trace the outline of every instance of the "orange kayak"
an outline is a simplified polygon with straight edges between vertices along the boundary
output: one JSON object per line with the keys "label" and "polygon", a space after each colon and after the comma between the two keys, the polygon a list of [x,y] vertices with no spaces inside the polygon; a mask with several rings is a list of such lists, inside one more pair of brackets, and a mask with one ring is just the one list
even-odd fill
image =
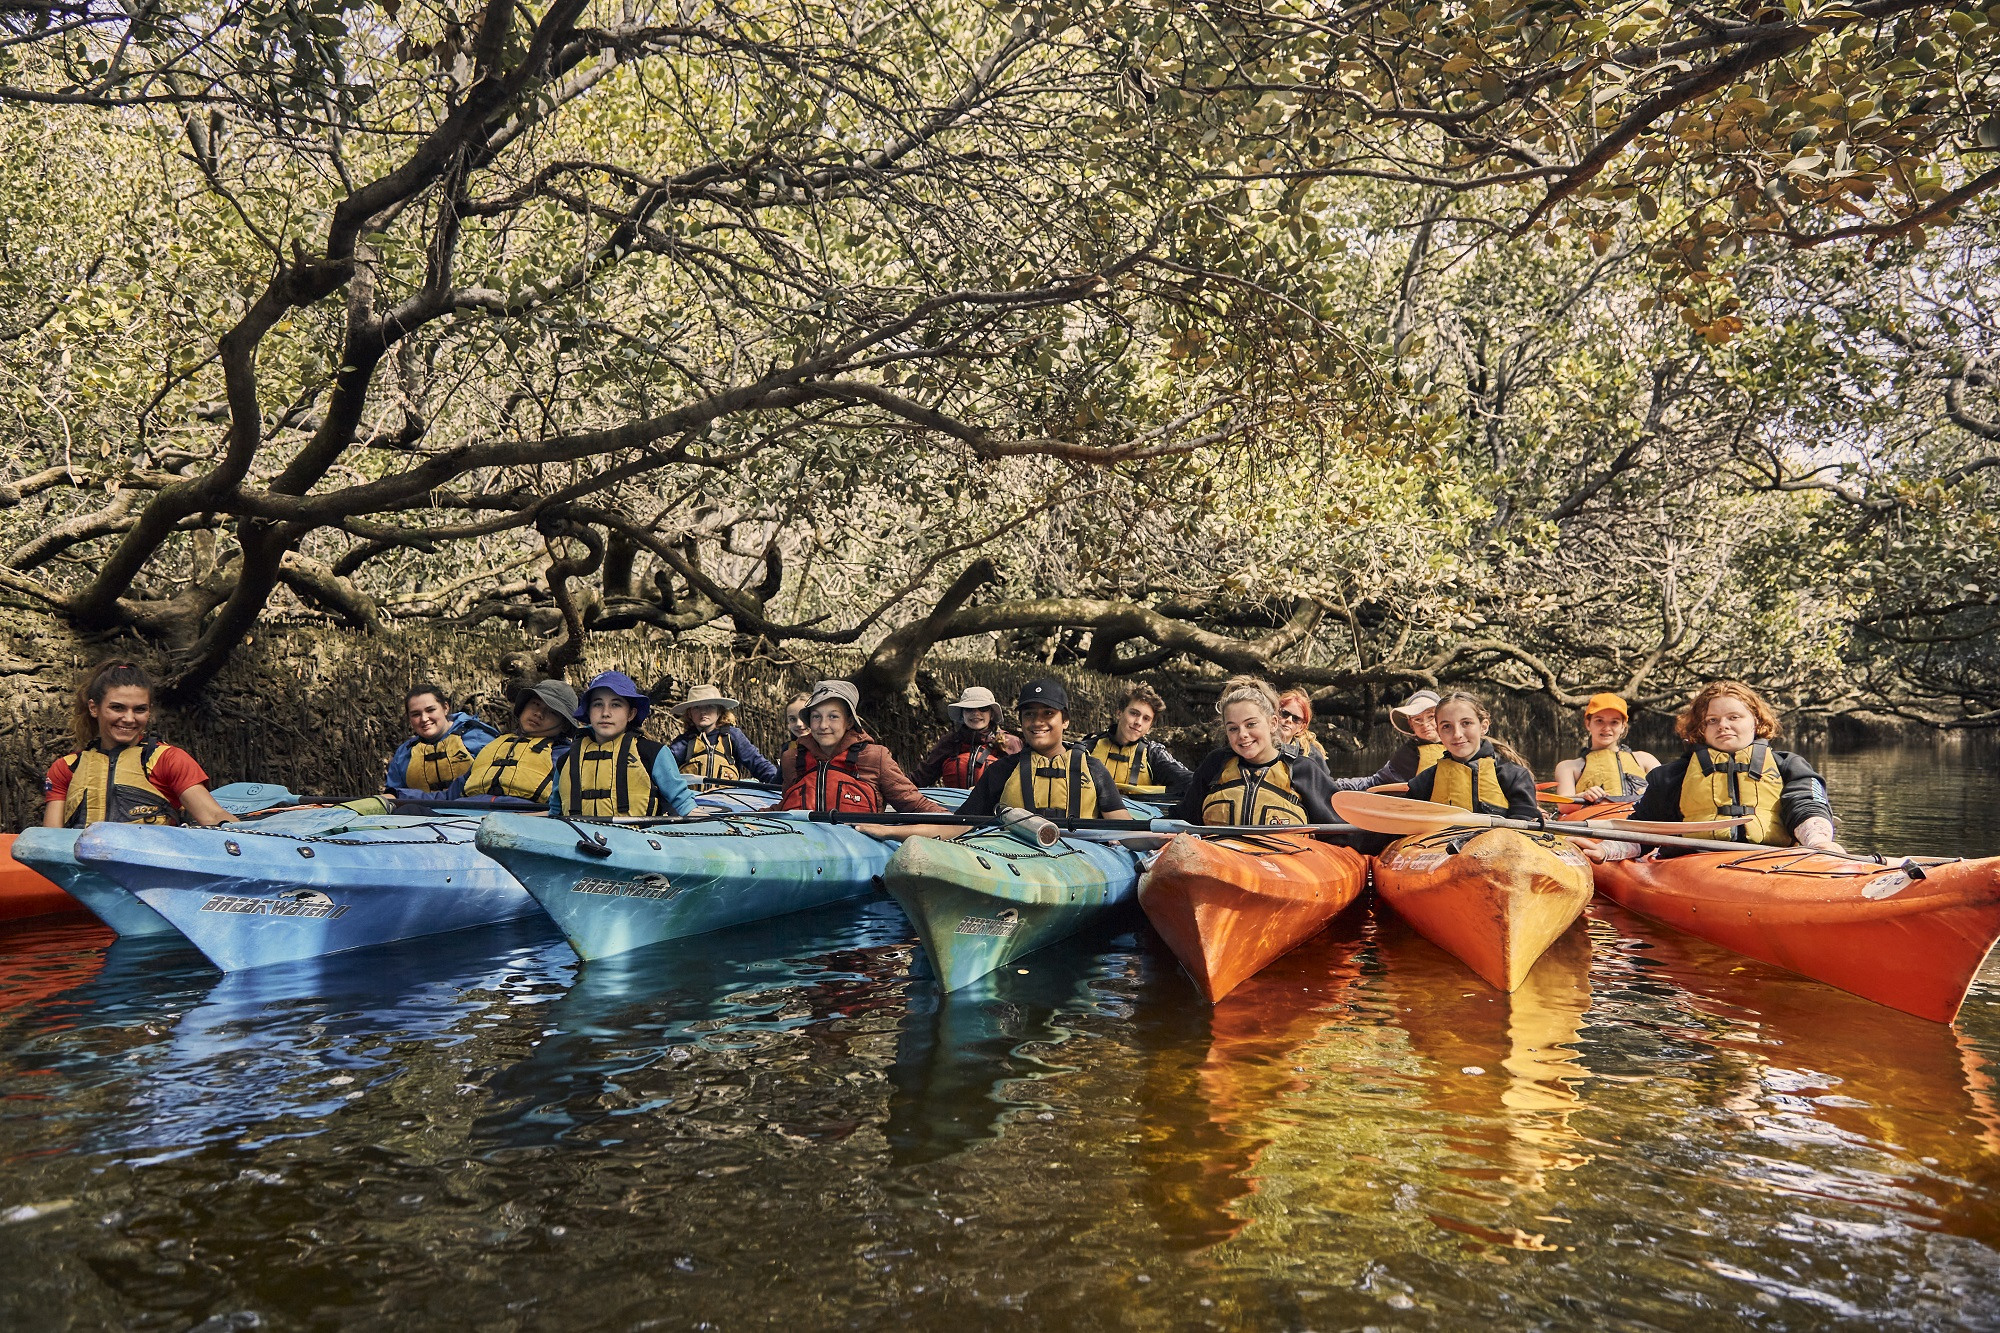
{"label": "orange kayak", "polygon": [[1799,973],[1904,1012],[1940,1022],[1953,1021],[1975,974],[2000,934],[2000,857],[1975,860],[1918,860],[1884,864],[1792,848],[1737,848],[1718,852],[1608,863],[1596,867],[1596,888],[1616,903],[1726,948]]}
{"label": "orange kayak", "polygon": [[1563,837],[1508,829],[1454,830],[1404,838],[1386,848],[1375,861],[1374,878],[1378,893],[1428,939],[1460,959],[1481,978],[1505,992],[1518,989],[1539,957],[1579,917],[1593,894],[1589,862]]}
{"label": "orange kayak", "polygon": [[1216,1003],[1261,969],[1317,932],[1360,895],[1366,880],[1366,859],[1352,850],[1319,842],[1307,835],[1261,834],[1213,839],[1184,834],[1177,836],[1161,851],[1139,885],[1137,898],[1153,925],[1172,948],[1204,997]]}
{"label": "orange kayak", "polygon": [[0,834],[0,921],[57,913],[83,911],[83,906],[52,882],[13,858],[12,850],[17,834]]}

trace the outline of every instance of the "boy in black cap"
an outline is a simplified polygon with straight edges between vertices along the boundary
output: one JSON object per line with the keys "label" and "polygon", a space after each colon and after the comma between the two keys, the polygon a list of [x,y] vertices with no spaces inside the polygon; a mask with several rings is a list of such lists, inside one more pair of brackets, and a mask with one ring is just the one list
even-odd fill
{"label": "boy in black cap", "polygon": [[1002,807],[1026,809],[1048,818],[1130,818],[1125,805],[1105,765],[1065,739],[1070,703],[1061,682],[1040,678],[1023,686],[1016,699],[1016,715],[1027,748],[1001,758],[988,766],[957,812],[967,816],[989,816]]}

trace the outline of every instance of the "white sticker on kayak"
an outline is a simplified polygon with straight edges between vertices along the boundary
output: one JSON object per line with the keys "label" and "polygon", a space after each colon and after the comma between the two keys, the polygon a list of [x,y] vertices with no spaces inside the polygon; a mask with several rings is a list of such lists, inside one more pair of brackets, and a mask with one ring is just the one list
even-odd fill
{"label": "white sticker on kayak", "polygon": [[1424,872],[1432,870],[1444,864],[1451,859],[1451,852],[1441,851],[1411,852],[1400,853],[1395,859],[1396,868],[1413,872]]}
{"label": "white sticker on kayak", "polygon": [[324,894],[314,890],[306,890],[277,897],[265,898],[218,894],[210,896],[199,910],[204,913],[219,913],[336,920],[348,910],[347,905],[337,904]]}
{"label": "white sticker on kayak", "polygon": [[991,918],[975,916],[965,916],[959,922],[954,933],[961,934],[999,937],[1003,938],[1011,936],[1018,928],[1020,922],[1018,918]]}
{"label": "white sticker on kayak", "polygon": [[573,892],[592,895],[653,900],[664,900],[673,897],[677,891],[665,876],[650,873],[641,875],[632,881],[614,881],[591,878],[580,879],[572,885]]}
{"label": "white sticker on kayak", "polygon": [[1862,893],[1865,898],[1871,900],[1883,899],[1894,895],[1910,884],[1911,878],[1906,871],[1896,870],[1870,880],[1863,888]]}

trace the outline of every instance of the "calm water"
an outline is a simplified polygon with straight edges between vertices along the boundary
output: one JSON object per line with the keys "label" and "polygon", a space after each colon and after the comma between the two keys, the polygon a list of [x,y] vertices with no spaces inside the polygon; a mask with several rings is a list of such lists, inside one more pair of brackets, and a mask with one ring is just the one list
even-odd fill
{"label": "calm water", "polygon": [[[754,1327],[1271,1328],[1709,1328],[2000,1327],[2000,966],[1990,964],[1955,1028],[1912,1019],[1599,906],[1511,999],[1489,990],[1386,913],[1361,909],[1209,1011],[1136,917],[1025,960],[1026,967],[945,999],[912,971],[913,940],[894,904],[877,899],[581,966],[549,929],[529,924],[223,979],[185,951],[108,943],[107,932],[75,923],[0,933],[0,1327],[733,1329]],[[1898,850],[2000,854],[1992,757],[1925,750],[1826,759],[1850,843]]]}

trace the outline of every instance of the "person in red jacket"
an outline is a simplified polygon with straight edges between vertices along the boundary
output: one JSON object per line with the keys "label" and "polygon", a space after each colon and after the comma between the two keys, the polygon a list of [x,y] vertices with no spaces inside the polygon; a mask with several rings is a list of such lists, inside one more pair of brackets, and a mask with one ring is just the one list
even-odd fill
{"label": "person in red jacket", "polygon": [[797,746],[784,752],[778,777],[784,793],[779,808],[876,814],[890,808],[903,813],[946,813],[944,807],[922,795],[885,746],[874,740],[858,722],[858,690],[849,681],[821,681],[813,689],[804,715],[810,732]]}
{"label": "person in red jacket", "polygon": [[148,737],[154,688],[151,677],[138,665],[116,659],[99,664],[84,680],[75,699],[72,722],[78,749],[55,760],[44,779],[44,827],[82,827],[94,822],[216,825],[232,819],[207,791],[208,775],[189,754],[175,746]]}

